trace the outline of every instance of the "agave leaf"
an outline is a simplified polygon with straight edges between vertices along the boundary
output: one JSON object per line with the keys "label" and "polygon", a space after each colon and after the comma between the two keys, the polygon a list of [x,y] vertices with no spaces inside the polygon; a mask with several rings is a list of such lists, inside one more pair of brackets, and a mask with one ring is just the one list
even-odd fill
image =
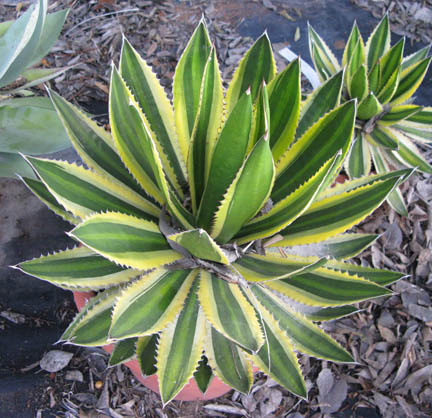
{"label": "agave leaf", "polygon": [[[318,243],[300,246],[294,246],[289,249],[290,254],[300,254],[305,256],[328,257],[339,259],[345,259],[357,256],[359,254],[366,248],[370,246],[380,235],[372,234],[346,233],[348,234],[343,234]],[[279,245],[279,243],[270,244],[270,247]]]}
{"label": "agave leaf", "polygon": [[201,89],[200,104],[191,138],[188,161],[189,184],[190,186],[192,207],[195,214],[199,206],[209,174],[211,161],[219,130],[222,124],[223,104],[224,94],[215,49],[213,48],[206,65]]}
{"label": "agave leaf", "polygon": [[211,49],[211,44],[204,20],[202,19],[195,30],[178,63],[174,77],[173,88],[173,98],[175,122],[181,149],[184,161],[187,161],[188,156],[189,144],[194,126],[199,107],[200,96],[205,67],[209,57]]}
{"label": "agave leaf", "polygon": [[16,153],[21,152],[25,154],[37,155],[50,153],[65,149],[70,146],[70,141],[59,118],[49,99],[45,97],[27,97],[25,98],[12,98],[0,101],[0,129],[1,133],[0,152]]}
{"label": "agave leaf", "polygon": [[[397,212],[403,216],[408,216],[408,211],[399,188],[395,188],[388,196],[387,200],[393,209]],[[377,170],[377,173],[385,173],[391,171],[390,167],[385,159],[383,155],[383,151],[378,147],[373,147],[371,151],[375,169]]]}
{"label": "agave leaf", "polygon": [[131,190],[112,183],[106,178],[92,171],[76,165],[65,162],[29,157],[25,157],[36,171],[49,191],[56,199],[62,205],[76,217],[83,218],[94,213],[108,210],[119,211],[148,219],[157,219],[160,210],[154,205],[144,198]]}
{"label": "agave leaf", "polygon": [[389,24],[388,15],[385,15],[377,26],[371,34],[366,44],[366,52],[369,71],[373,68],[378,61],[380,57],[384,55],[390,48],[390,37],[391,37]]}
{"label": "agave leaf", "polygon": [[432,174],[432,167],[422,156],[415,145],[402,133],[390,128],[396,137],[397,136],[399,146],[397,150],[392,150],[392,155],[400,161],[406,166],[416,167],[419,170],[423,172],[428,174]]}
{"label": "agave leaf", "polygon": [[403,103],[413,95],[420,85],[424,78],[428,69],[432,57],[428,57],[419,62],[412,65],[401,72],[399,84],[397,89],[392,98],[390,103],[392,106]]}
{"label": "agave leaf", "polygon": [[259,366],[261,370],[291,392],[300,397],[307,398],[307,388],[292,343],[285,333],[281,330],[277,322],[267,310],[263,308],[262,312],[264,319],[264,323],[266,338],[266,342],[256,355],[252,357],[253,362]]}
{"label": "agave leaf", "polygon": [[207,357],[203,356],[202,357],[198,365],[198,367],[193,376],[196,383],[202,394],[205,394],[212,380],[213,376],[212,368],[208,364]]}
{"label": "agave leaf", "polygon": [[399,67],[391,76],[387,83],[385,84],[379,92],[377,97],[379,100],[381,104],[385,104],[390,101],[395,93],[398,87],[400,78],[400,72]]}
{"label": "agave leaf", "polygon": [[401,68],[402,71],[411,66],[419,62],[428,56],[431,46],[429,45],[425,47],[408,56],[402,59]]}
{"label": "agave leaf", "polygon": [[192,288],[181,312],[177,320],[169,324],[167,328],[162,331],[159,342],[157,357],[157,364],[159,383],[162,401],[165,405],[174,398],[178,393],[188,382],[193,375],[198,366],[204,346],[204,340],[206,332],[205,323],[205,318],[199,305],[196,291],[197,289],[196,283]]}
{"label": "agave leaf", "polygon": [[342,85],[344,76],[343,71],[341,71],[333,76],[310,94],[305,102],[301,104],[300,116],[296,132],[296,139],[300,138],[303,134],[325,114],[329,112],[339,105],[342,89]]}
{"label": "agave leaf", "polygon": [[110,96],[109,100],[110,114],[110,119],[113,135],[117,148],[124,163],[146,192],[161,204],[165,204],[165,196],[168,194],[166,182],[160,160],[156,155],[158,154],[152,137],[138,110],[138,104],[133,105],[133,97],[121,77],[117,70],[113,68],[111,80]]}
{"label": "agave leaf", "polygon": [[312,271],[326,263],[326,258],[310,257],[303,257],[292,255],[287,255],[284,257],[277,256],[276,254],[269,254],[264,256],[255,254],[250,254],[239,259],[234,263],[234,267],[238,270],[245,279],[250,282],[266,282],[270,280],[277,280],[290,277],[295,275],[302,274],[308,271]]}
{"label": "agave leaf", "polygon": [[276,67],[269,38],[266,32],[261,36],[256,41],[243,57],[239,64],[235,72],[232,80],[228,88],[226,97],[227,109],[228,114],[230,114],[237,102],[249,88],[251,92],[252,101],[255,102],[260,87],[263,81],[267,84],[276,76]]}
{"label": "agave leaf", "polygon": [[206,355],[215,375],[225,383],[236,389],[238,391],[245,394],[249,393],[251,387],[253,382],[253,376],[252,367],[245,355],[239,347],[220,333],[207,322],[206,346],[205,344]]}
{"label": "agave leaf", "polygon": [[158,269],[148,274],[143,276],[127,288],[119,295],[112,314],[112,324],[109,332],[110,338],[119,339],[150,335],[164,328],[174,320],[180,312],[196,276],[196,272],[188,270],[181,270],[169,271],[162,269]]}
{"label": "agave leaf", "polygon": [[370,184],[364,185],[353,190],[324,198],[312,204],[307,211],[290,225],[279,233],[284,237],[279,243],[280,246],[287,245],[296,245],[307,244],[321,241],[346,231],[370,214],[384,201],[387,196],[400,182],[400,177],[396,177],[374,182]]}
{"label": "agave leaf", "polygon": [[250,289],[256,297],[261,307],[260,311],[267,310],[279,324],[280,329],[286,334],[293,344],[295,349],[316,357],[333,361],[346,362],[352,362],[353,360],[349,353],[345,350],[335,341],[326,334],[317,326],[303,316],[291,310],[277,297],[271,292],[259,286],[254,286]]}
{"label": "agave leaf", "polygon": [[[275,177],[275,169],[268,138],[262,137],[254,147],[232,183],[228,189],[221,204],[218,209],[211,234],[217,242],[226,243],[239,231],[244,224],[255,216],[265,204],[270,196]],[[254,185],[253,189],[249,186]]]}
{"label": "agave leaf", "polygon": [[228,265],[230,263],[221,247],[218,246],[205,230],[201,229],[192,230],[186,231],[168,236],[169,239],[179,244],[195,257]]}
{"label": "agave leaf", "polygon": [[279,74],[271,81],[268,87],[270,116],[270,143],[272,150],[274,162],[277,162],[294,139],[296,127],[300,112],[301,89],[300,82],[300,59],[295,59]]}
{"label": "agave leaf", "polygon": [[405,41],[403,37],[399,42],[394,45],[390,50],[381,57],[379,61],[380,71],[380,77],[379,90],[381,91],[389,82],[394,76],[394,73],[399,71],[402,60]]}
{"label": "agave leaf", "polygon": [[386,149],[397,150],[399,147],[398,143],[398,139],[395,135],[393,129],[381,126],[377,126],[370,134],[365,135],[366,140],[376,147],[380,147]]}
{"label": "agave leaf", "polygon": [[125,362],[129,360],[136,355],[136,348],[137,338],[130,338],[128,339],[121,340],[114,345],[114,348],[110,356],[108,364],[110,366],[114,366]]}
{"label": "agave leaf", "polygon": [[345,67],[350,61],[353,54],[353,52],[358,42],[360,41],[362,45],[362,49],[364,49],[364,43],[356,22],[357,21],[355,21],[349,37],[345,48],[344,51],[342,61],[342,66]]}
{"label": "agave leaf", "polygon": [[59,10],[59,11],[47,14],[45,18],[37,47],[34,51],[32,57],[31,61],[28,66],[31,66],[39,62],[44,57],[48,54],[50,50],[54,45],[58,38],[65,22],[67,16],[69,12],[69,9]]}
{"label": "agave leaf", "polygon": [[369,174],[371,170],[371,156],[369,146],[363,135],[359,134],[353,143],[347,161],[346,167],[350,178],[358,178]]}
{"label": "agave leaf", "polygon": [[[353,77],[357,72],[365,63],[365,52],[363,42],[359,39],[352,52],[351,58],[348,64],[344,75],[345,79],[345,83],[349,85]],[[356,96],[350,96],[354,98]]]}
{"label": "agave leaf", "polygon": [[198,214],[197,225],[205,229],[210,231],[214,215],[228,187],[230,186],[243,163],[247,150],[252,118],[252,105],[251,98],[249,93],[245,93],[238,102],[225,123],[215,147],[211,161],[209,175],[207,184],[205,188]]}
{"label": "agave leaf", "polygon": [[17,175],[20,176],[26,176],[35,180],[36,176],[34,172],[22,155],[11,152],[0,152],[0,177],[7,177],[16,179]]}
{"label": "agave leaf", "polygon": [[405,276],[404,274],[397,272],[389,270],[372,268],[335,260],[331,260],[326,263],[326,268],[333,269],[351,274],[377,284],[381,286],[385,286],[395,282],[399,280]]}
{"label": "agave leaf", "polygon": [[201,270],[200,275],[200,285],[198,293],[200,304],[207,319],[217,331],[227,338],[239,345],[251,351],[256,352],[263,345],[264,341],[262,331],[254,309],[245,296],[237,284],[227,282],[206,271]]}
{"label": "agave leaf", "polygon": [[150,336],[139,337],[136,344],[136,350],[137,358],[140,368],[141,372],[143,376],[151,376],[157,372],[156,366],[157,346],[159,339],[159,334],[155,334]]}
{"label": "agave leaf", "polygon": [[[154,134],[155,143],[161,147],[158,150],[162,157],[166,155],[167,159],[164,163],[166,169],[166,173],[171,183],[177,186],[175,190],[181,190],[178,185],[177,180],[182,184],[186,182],[186,172],[183,157],[180,150],[179,140],[176,134],[174,124],[174,115],[169,101],[155,74],[147,64],[133,48],[128,41],[124,39],[121,55],[120,66],[120,75],[130,90],[143,113],[150,129]],[[168,169],[172,167],[172,171]]]}
{"label": "agave leaf", "polygon": [[141,195],[146,196],[144,192],[125,167],[117,151],[113,138],[104,129],[100,127],[80,110],[59,96],[55,91],[48,90],[53,104],[65,128],[74,147],[84,162],[96,171],[110,178],[110,181],[120,182],[125,186],[130,188]]}
{"label": "agave leaf", "polygon": [[422,110],[421,106],[409,104],[410,105],[398,105],[393,107],[378,120],[377,124],[381,126],[390,126],[397,123],[402,121],[416,114]]}
{"label": "agave leaf", "polygon": [[54,196],[50,193],[46,186],[40,181],[26,177],[22,177],[21,179],[28,188],[44,203],[55,213],[60,216],[65,220],[74,225],[78,224],[81,220],[81,219],[71,214],[70,212],[66,211],[62,205],[58,203]]}
{"label": "agave leaf", "polygon": [[88,249],[84,247],[77,247],[20,263],[17,267],[22,271],[28,274],[56,285],[63,288],[73,290],[95,290],[117,285],[128,282],[141,273],[137,270],[131,269],[125,269],[113,263]]}
{"label": "agave leaf", "polygon": [[357,117],[362,120],[368,120],[382,112],[383,108],[381,104],[372,91],[366,98],[362,100],[358,106],[357,111]]}
{"label": "agave leaf", "polygon": [[170,177],[165,175],[167,166],[162,166],[161,156],[148,128],[145,117],[131,95],[116,69],[113,69],[111,82],[110,101],[110,115],[114,138],[122,159],[146,191],[160,203],[166,203],[168,207],[176,218],[185,228],[189,228],[193,222],[193,218],[180,203],[172,190],[179,191],[179,185],[169,183]]}
{"label": "agave leaf", "polygon": [[97,214],[89,217],[71,231],[70,236],[76,239],[91,249],[112,261],[119,264],[142,270],[147,270],[171,263],[181,258],[181,255],[172,250],[155,223],[120,213],[108,212],[101,214]]}
{"label": "agave leaf", "polygon": [[111,313],[112,309],[120,290],[119,288],[113,288],[99,293],[89,300],[62,335],[60,341],[66,341],[73,344],[87,346],[100,346],[110,343],[108,333],[111,322]]}
{"label": "agave leaf", "polygon": [[382,296],[390,295],[391,291],[374,283],[357,276],[323,267],[319,268],[286,278],[280,280],[270,281],[265,283],[266,286],[300,303],[312,306],[320,306],[324,307],[344,305]]}
{"label": "agave leaf", "polygon": [[[355,117],[355,101],[349,101],[326,115],[316,123],[298,140],[292,146],[280,160],[276,168],[276,173],[277,177],[275,183],[271,196],[274,203],[278,202],[293,192],[306,181],[315,173],[338,152],[342,150],[342,159],[344,158],[349,148],[353,133]],[[337,165],[340,167],[342,161]]]}
{"label": "agave leaf", "polygon": [[309,40],[309,44],[310,54],[314,63],[316,69],[318,69],[318,73],[322,82],[326,80],[338,72],[340,68],[339,64],[336,58],[330,49],[324,41],[316,32],[311,25],[308,25]]}
{"label": "agave leaf", "polygon": [[268,237],[278,232],[291,223],[308,208],[318,194],[322,185],[336,163],[339,153],[325,163],[312,177],[285,198],[281,200],[266,213],[253,219],[240,230],[236,236],[236,242],[240,244],[257,239]]}
{"label": "agave leaf", "polygon": [[356,98],[360,101],[367,97],[369,90],[369,86],[367,72],[365,65],[361,65],[358,69],[352,76],[348,83],[348,92],[351,98]]}
{"label": "agave leaf", "polygon": [[264,136],[269,136],[270,132],[270,113],[268,93],[267,87],[264,81],[259,90],[255,105],[254,110],[252,121],[252,126],[248,149],[249,150]]}
{"label": "agave leaf", "polygon": [[432,107],[426,107],[414,115],[409,117],[403,121],[393,127],[403,132],[409,137],[421,142],[428,142],[432,140]]}
{"label": "agave leaf", "polygon": [[377,94],[379,85],[380,85],[381,75],[380,73],[381,69],[380,65],[376,64],[374,67],[369,73],[368,79],[369,83],[369,90],[375,94]]}
{"label": "agave leaf", "polygon": [[314,312],[305,314],[306,318],[312,321],[328,321],[341,318],[352,314],[361,311],[353,306],[341,306],[339,307],[329,307],[320,309]]}
{"label": "agave leaf", "polygon": [[2,61],[0,65],[0,88],[16,80],[22,71],[31,64],[32,57],[38,45],[43,28],[48,6],[48,0],[39,0],[33,5],[18,19],[12,23],[2,38],[2,44],[0,48],[0,56],[2,56]]}

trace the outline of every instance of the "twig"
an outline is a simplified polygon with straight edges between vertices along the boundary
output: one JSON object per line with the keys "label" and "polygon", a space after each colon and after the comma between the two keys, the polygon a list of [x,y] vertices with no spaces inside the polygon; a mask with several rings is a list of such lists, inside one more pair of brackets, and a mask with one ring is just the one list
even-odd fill
{"label": "twig", "polygon": [[100,18],[112,15],[122,14],[138,12],[141,10],[137,8],[132,8],[134,9],[129,9],[118,11],[110,12],[103,14],[91,17],[80,22],[67,31],[64,36],[67,36],[74,30],[79,26],[80,26],[90,21]]}

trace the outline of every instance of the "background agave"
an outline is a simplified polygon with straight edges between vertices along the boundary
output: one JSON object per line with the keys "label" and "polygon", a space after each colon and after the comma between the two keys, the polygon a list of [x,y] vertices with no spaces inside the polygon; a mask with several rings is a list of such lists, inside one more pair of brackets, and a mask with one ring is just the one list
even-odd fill
{"label": "background agave", "polygon": [[116,343],[109,364],[117,364],[136,355],[144,375],[158,374],[163,403],[171,401],[193,375],[203,393],[214,374],[239,391],[248,392],[252,383],[252,362],[293,393],[306,398],[307,392],[295,351],[334,361],[351,362],[353,357],[313,323],[353,313],[352,303],[392,293],[383,286],[401,278],[401,273],[363,267],[343,262],[373,242],[377,235],[343,233],[371,213],[412,170],[363,177],[329,189],[351,144],[355,118],[355,100],[340,105],[341,74],[335,76],[301,104],[299,60],[277,75],[270,44],[266,34],[258,39],[241,61],[225,96],[214,50],[203,22],[199,23],[178,64],[173,84],[173,109],[156,76],[125,39],[119,69],[113,67],[110,94],[110,117],[112,136],[52,91],[51,97],[75,147],[88,168],[60,161],[26,157],[42,181],[27,179],[23,180],[50,208],[76,226],[68,235],[84,245],[21,263],[20,270],[69,290],[98,290],[62,336],[62,341],[92,346]]}
{"label": "background agave", "polygon": [[[351,178],[357,178],[370,173],[372,160],[377,173],[384,173],[394,168],[415,167],[421,172],[432,174],[432,168],[419,152],[412,140],[429,144],[432,140],[432,107],[424,107],[413,104],[413,95],[419,87],[428,69],[431,60],[428,56],[430,45],[407,57],[403,58],[404,38],[390,48],[390,27],[387,14],[376,27],[365,44],[355,22],[344,51],[341,66],[322,38],[309,25],[309,44],[312,60],[320,78],[324,82],[344,68],[344,86],[342,94],[342,102],[355,98],[359,100],[354,141],[345,165],[346,170]],[[409,216],[399,189],[395,189],[389,196],[388,201],[395,210],[401,214]]]}
{"label": "background agave", "polygon": [[32,5],[17,20],[7,21],[0,23],[0,54],[1,58],[0,69],[0,120],[0,176],[15,177],[16,173],[27,173],[31,175],[32,171],[18,153],[22,152],[27,154],[36,155],[51,153],[68,147],[70,142],[61,122],[48,97],[29,97],[35,94],[29,89],[53,78],[64,72],[66,68],[32,68],[47,54],[58,38],[69,10],[62,10],[52,13],[48,13],[48,0],[39,0]]}

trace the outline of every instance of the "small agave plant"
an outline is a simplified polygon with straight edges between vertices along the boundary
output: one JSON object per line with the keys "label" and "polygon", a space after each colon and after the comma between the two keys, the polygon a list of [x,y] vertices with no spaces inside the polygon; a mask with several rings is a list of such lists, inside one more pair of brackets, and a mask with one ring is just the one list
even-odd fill
{"label": "small agave plant", "polygon": [[144,375],[157,374],[163,403],[170,402],[193,376],[204,394],[214,374],[240,392],[247,393],[252,385],[254,364],[294,394],[306,398],[307,392],[296,352],[334,361],[353,362],[351,355],[314,323],[354,313],[353,303],[390,294],[384,286],[401,278],[401,273],[364,267],[344,262],[372,243],[378,235],[343,233],[370,214],[409,175],[411,170],[367,176],[330,188],[351,145],[356,113],[355,100],[340,104],[340,84],[329,82],[301,104],[299,60],[293,62],[277,75],[269,38],[263,34],[243,57],[225,94],[216,55],[203,22],[199,23],[178,64],[173,84],[173,108],[152,70],[125,39],[119,67],[112,69],[109,104],[112,136],[52,91],[50,95],[75,147],[87,167],[35,157],[26,157],[41,180],[24,179],[27,186],[58,214],[76,226],[68,234],[81,245],[19,264],[20,270],[66,289],[97,292],[60,338],[76,345],[95,346],[116,343],[109,364],[117,364],[136,356]]}
{"label": "small agave plant", "polygon": [[[402,39],[391,48],[390,43],[390,26],[387,14],[376,27],[365,44],[355,22],[344,51],[341,66],[322,38],[309,25],[309,41],[310,53],[316,70],[322,82],[327,82],[335,77],[343,81],[342,102],[357,98],[358,103],[354,142],[345,163],[345,168],[350,178],[358,178],[371,172],[372,160],[376,173],[385,173],[393,168],[414,167],[423,173],[432,174],[432,167],[421,155],[413,141],[425,144],[432,142],[432,107],[424,107],[413,104],[413,95],[419,87],[428,69],[431,59],[428,55],[430,47],[426,47],[411,55],[404,58],[403,54],[405,39]],[[395,189],[389,196],[388,200],[391,206],[400,214],[409,216],[399,189]],[[343,66],[344,74],[340,72]]]}

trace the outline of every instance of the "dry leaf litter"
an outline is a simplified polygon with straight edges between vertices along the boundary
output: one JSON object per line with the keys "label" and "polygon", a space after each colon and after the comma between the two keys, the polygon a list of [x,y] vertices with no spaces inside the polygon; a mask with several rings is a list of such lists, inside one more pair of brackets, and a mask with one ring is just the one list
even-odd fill
{"label": "dry leaf litter", "polygon": [[[357,231],[383,234],[379,240],[355,262],[368,266],[395,269],[406,273],[408,277],[392,286],[393,296],[359,304],[359,312],[349,317],[323,324],[324,329],[350,349],[358,365],[341,365],[305,357],[300,358],[309,391],[309,401],[300,400],[261,373],[257,373],[251,393],[246,395],[233,391],[220,398],[205,402],[173,402],[163,409],[159,396],[142,386],[124,366],[107,368],[108,356],[103,350],[64,346],[47,353],[40,362],[27,366],[22,372],[41,370],[49,374],[50,383],[42,393],[37,418],[48,412],[59,417],[101,418],[140,417],[282,417],[291,418],[314,417],[430,417],[432,413],[432,310],[431,306],[432,272],[432,180],[421,176],[403,184],[403,191],[409,205],[409,218],[401,217],[385,205],[357,227]],[[294,22],[301,14],[300,9],[283,1],[184,1],[108,0],[80,1],[50,1],[50,10],[56,10],[69,5],[71,10],[61,38],[43,64],[52,67],[71,66],[70,70],[52,83],[62,96],[72,101],[107,100],[111,60],[117,63],[123,34],[132,42],[156,71],[165,88],[171,85],[175,65],[201,15],[205,15],[211,35],[217,47],[224,79],[229,80],[236,64],[252,43],[252,39],[239,36],[236,29],[248,11],[263,13],[273,11]],[[365,7],[379,18],[388,10],[394,31],[415,40],[432,42],[432,0],[350,0],[361,7]],[[29,1],[0,0],[0,15],[13,18],[28,6]],[[15,312],[3,311],[0,315],[3,319],[17,323],[27,320]],[[432,148],[424,148],[428,161],[432,161]],[[276,57],[279,70],[286,65],[282,58]],[[275,44],[276,50],[286,46]]]}

